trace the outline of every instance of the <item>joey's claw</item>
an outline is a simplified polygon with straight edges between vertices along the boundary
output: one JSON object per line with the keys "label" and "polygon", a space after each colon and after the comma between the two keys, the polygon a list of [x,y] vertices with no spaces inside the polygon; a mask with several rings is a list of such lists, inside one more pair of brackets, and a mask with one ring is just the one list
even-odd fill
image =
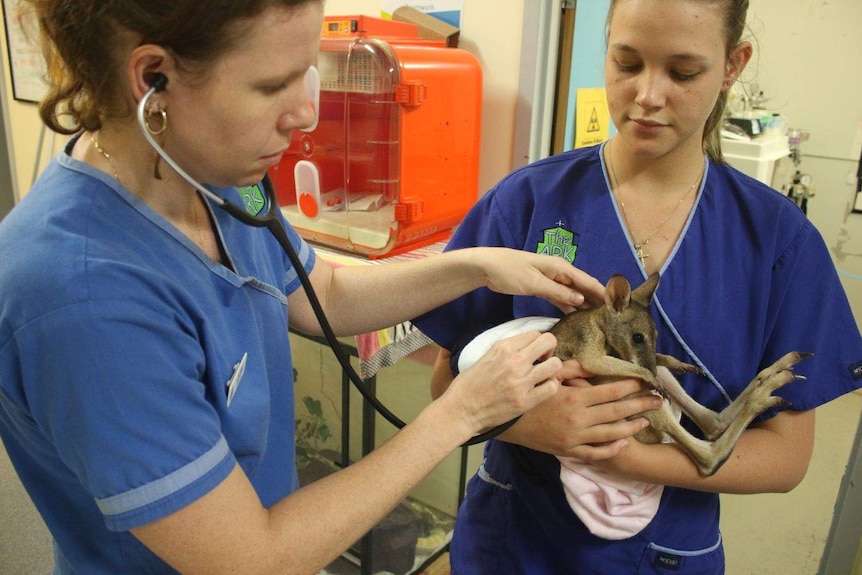
{"label": "joey's claw", "polygon": [[705,372],[701,368],[700,366],[691,364],[684,364],[684,372],[691,373],[696,375],[705,376]]}

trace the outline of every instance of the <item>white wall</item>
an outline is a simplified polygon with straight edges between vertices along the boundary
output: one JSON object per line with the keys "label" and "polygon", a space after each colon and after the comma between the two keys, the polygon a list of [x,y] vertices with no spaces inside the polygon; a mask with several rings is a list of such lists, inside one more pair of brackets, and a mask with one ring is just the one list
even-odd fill
{"label": "white wall", "polygon": [[858,151],[853,158],[851,151],[857,128],[862,120],[862,35],[858,32],[862,23],[862,3],[858,0],[752,0],[749,23],[757,43],[750,67],[755,76],[745,74],[752,81],[756,81],[769,99],[767,106],[788,117],[790,126],[809,130],[810,140],[802,144],[803,159],[799,169],[813,176],[816,196],[808,202],[809,216],[824,236],[833,253],[858,323],[862,320],[862,213],[847,216],[846,231],[851,239],[842,246],[842,253],[854,253],[860,256],[839,256],[836,249],[847,207],[855,196],[855,174]]}
{"label": "white wall", "polygon": [[[858,324],[862,324],[862,214],[844,215],[855,194],[855,174],[859,153],[851,154],[857,127],[862,120],[862,37],[858,31],[862,23],[862,2],[855,0],[752,0],[748,22],[755,40],[755,55],[745,76],[751,82],[757,82],[768,98],[767,107],[787,116],[790,127],[808,130],[811,138],[801,145],[803,156],[799,169],[813,176],[816,195],[808,201],[808,215],[823,235],[832,252]],[[772,521],[779,515],[781,501],[770,502],[766,496],[757,496],[765,503],[758,513]],[[753,519],[751,528],[769,529],[769,520]],[[847,421],[847,438],[852,438],[856,428],[854,421]],[[839,248],[839,235],[843,231],[849,239]],[[843,465],[847,461],[845,451],[835,455]],[[822,478],[837,485],[841,482],[840,474],[833,478]],[[819,520],[820,506],[812,514],[812,520]],[[858,565],[852,573],[862,575],[862,565]],[[776,513],[771,513],[767,505],[774,505]],[[808,473],[814,476],[819,470],[815,468]],[[781,500],[791,501],[793,494]]]}

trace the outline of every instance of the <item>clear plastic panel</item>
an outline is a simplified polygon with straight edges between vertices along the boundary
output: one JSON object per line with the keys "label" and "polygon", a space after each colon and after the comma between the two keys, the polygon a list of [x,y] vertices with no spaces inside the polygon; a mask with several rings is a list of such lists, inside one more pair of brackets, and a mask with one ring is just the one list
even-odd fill
{"label": "clear plastic panel", "polygon": [[[375,39],[355,39],[322,40],[318,62],[320,85],[319,117],[317,127],[311,132],[295,131],[290,148],[273,173],[282,210],[289,221],[307,239],[338,248],[369,255],[388,252],[396,238],[397,228],[394,210],[400,194],[400,106],[395,100],[396,89],[400,82],[400,67],[388,43]],[[309,173],[317,170],[316,178]]]}

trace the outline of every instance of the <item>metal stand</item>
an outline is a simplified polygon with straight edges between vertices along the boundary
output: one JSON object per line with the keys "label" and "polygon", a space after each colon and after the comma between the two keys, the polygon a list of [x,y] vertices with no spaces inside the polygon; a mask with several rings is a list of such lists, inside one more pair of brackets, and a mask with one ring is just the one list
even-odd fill
{"label": "metal stand", "polygon": [[[341,391],[342,424],[341,435],[342,446],[338,465],[343,468],[350,464],[349,450],[350,442],[350,391],[351,383],[347,373],[342,370]],[[358,543],[358,547],[347,551],[343,556],[344,560],[359,567],[359,575],[372,575],[372,561],[362,559],[373,557],[373,531],[369,531]],[[376,437],[375,426],[376,414],[370,403],[363,398],[361,425],[362,435],[361,448],[362,456],[368,455],[376,446]],[[458,494],[458,506],[463,500],[466,488],[468,447],[461,447]],[[414,569],[411,573],[420,573],[440,557],[449,548],[447,543],[427,558],[418,568]],[[307,335],[291,330],[289,333],[328,347],[328,343],[325,338]],[[359,358],[358,349],[354,346],[341,342],[342,349],[350,358]],[[376,394],[376,375],[364,380],[371,393]]]}

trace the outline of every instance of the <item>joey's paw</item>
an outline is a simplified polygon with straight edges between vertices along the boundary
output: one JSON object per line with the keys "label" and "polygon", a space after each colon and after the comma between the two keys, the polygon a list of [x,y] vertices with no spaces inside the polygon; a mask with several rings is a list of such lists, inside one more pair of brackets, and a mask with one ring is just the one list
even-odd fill
{"label": "joey's paw", "polygon": [[781,377],[786,378],[791,378],[781,383],[776,388],[786,384],[795,379],[805,379],[804,376],[799,376],[793,375],[792,368],[802,360],[814,355],[808,352],[800,352],[794,351],[786,354],[777,360],[772,364],[757,374],[755,381],[761,382],[757,385],[763,384],[781,373],[790,374]]}
{"label": "joey's paw", "polygon": [[783,398],[779,396],[769,396],[766,401],[763,402],[761,412],[765,411],[771,408],[778,408],[785,409],[790,407],[791,403]]}
{"label": "joey's paw", "polygon": [[685,363],[687,364],[683,364],[677,373],[689,373],[694,374],[700,376],[706,376],[705,372],[698,366]]}
{"label": "joey's paw", "polygon": [[792,351],[781,357],[766,370],[773,369],[777,371],[782,370],[790,370],[797,364],[803,360],[813,356],[813,353],[807,352]]}
{"label": "joey's paw", "polygon": [[806,378],[804,376],[798,375],[789,370],[783,370],[769,374],[766,378],[759,378],[755,380],[758,391],[764,394],[769,394],[793,381]]}
{"label": "joey's paw", "polygon": [[745,404],[739,415],[746,421],[746,425],[763,412],[773,408],[785,409],[791,407],[791,403],[779,396],[771,395],[769,389],[761,387],[756,389],[754,393]]}
{"label": "joey's paw", "polygon": [[698,375],[706,375],[699,366],[693,365],[679,360],[672,356],[664,354],[656,354],[656,362],[658,366],[662,366],[667,368],[672,372],[677,374],[688,373],[692,373]]}

